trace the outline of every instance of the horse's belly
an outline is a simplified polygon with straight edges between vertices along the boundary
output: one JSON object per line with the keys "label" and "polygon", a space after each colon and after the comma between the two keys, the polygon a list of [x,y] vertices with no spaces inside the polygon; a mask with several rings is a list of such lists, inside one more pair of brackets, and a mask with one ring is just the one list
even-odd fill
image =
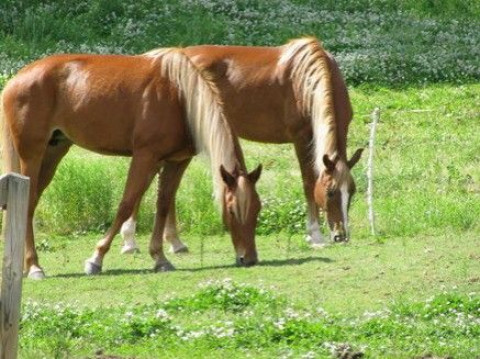
{"label": "horse's belly", "polygon": [[234,129],[237,135],[246,139],[259,142],[272,143],[283,143],[292,142],[291,129],[292,127],[298,126],[300,120],[292,97],[287,90],[280,86],[253,85],[240,89],[240,85],[234,82],[227,84],[221,84],[221,89],[223,90],[222,97],[228,121]]}
{"label": "horse's belly", "polygon": [[129,123],[113,117],[101,120],[94,117],[70,118],[63,122],[64,124],[60,129],[70,141],[79,146],[97,153],[115,155],[131,155],[133,142],[133,126]]}
{"label": "horse's belly", "polygon": [[229,121],[236,134],[242,138],[252,141],[270,143],[281,143],[292,142],[288,135],[285,124],[281,118],[272,118],[268,116],[263,116],[259,114],[252,116],[244,116],[230,117]]}

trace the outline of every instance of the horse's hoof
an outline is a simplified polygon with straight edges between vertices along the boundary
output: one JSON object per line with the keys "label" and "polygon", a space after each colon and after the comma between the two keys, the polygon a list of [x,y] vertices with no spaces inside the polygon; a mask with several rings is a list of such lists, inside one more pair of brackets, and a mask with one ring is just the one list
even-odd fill
{"label": "horse's hoof", "polygon": [[45,275],[42,269],[38,268],[37,268],[29,271],[28,276],[29,279],[37,280],[41,280],[45,279]]}
{"label": "horse's hoof", "polygon": [[169,261],[165,262],[157,263],[154,268],[154,271],[157,272],[163,272],[174,271],[175,269],[175,268]]}
{"label": "horse's hoof", "polygon": [[138,247],[134,246],[124,245],[121,250],[121,254],[132,254],[139,253],[140,251]]}
{"label": "horse's hoof", "polygon": [[258,260],[256,259],[252,260],[248,260],[248,262],[245,258],[241,257],[240,258],[236,258],[236,266],[239,267],[250,267],[255,265],[258,264]]}
{"label": "horse's hoof", "polygon": [[175,248],[172,245],[171,250],[171,252],[175,254],[189,253],[189,250],[187,246],[183,245],[182,246]]}
{"label": "horse's hoof", "polygon": [[244,265],[244,258],[242,257],[236,257],[236,259],[235,263],[237,267],[243,267]]}
{"label": "horse's hoof", "polygon": [[95,263],[87,259],[85,262],[85,266],[84,268],[85,274],[90,275],[96,275],[101,273],[102,271],[102,266],[98,265]]}

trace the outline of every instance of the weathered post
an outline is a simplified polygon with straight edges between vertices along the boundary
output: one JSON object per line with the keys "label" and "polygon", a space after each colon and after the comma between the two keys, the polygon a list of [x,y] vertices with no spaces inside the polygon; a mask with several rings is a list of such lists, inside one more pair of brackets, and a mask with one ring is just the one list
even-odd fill
{"label": "weathered post", "polygon": [[0,177],[0,206],[6,210],[5,222],[3,223],[5,236],[0,299],[0,359],[8,359],[17,357],[18,338],[22,285],[23,270],[24,244],[25,239],[29,193],[29,178],[18,174],[10,173]]}
{"label": "weathered post", "polygon": [[367,165],[367,179],[368,183],[367,192],[368,214],[369,221],[370,223],[371,233],[374,237],[376,233],[375,228],[375,218],[373,204],[373,165],[374,143],[376,127],[380,117],[380,112],[379,108],[375,108],[372,114],[372,123],[370,128],[369,149],[369,153]]}

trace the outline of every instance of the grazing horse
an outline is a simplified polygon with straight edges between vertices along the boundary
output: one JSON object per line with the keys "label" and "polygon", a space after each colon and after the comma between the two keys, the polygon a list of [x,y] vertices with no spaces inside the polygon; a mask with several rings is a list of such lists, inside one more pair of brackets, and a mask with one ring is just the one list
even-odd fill
{"label": "grazing horse", "polygon": [[[300,166],[307,206],[307,237],[313,246],[322,246],[325,242],[321,235],[318,218],[318,206],[324,212],[334,241],[348,241],[348,211],[355,187],[350,171],[360,158],[363,149],[357,150],[351,159],[347,159],[347,132],[353,113],[345,83],[335,60],[322,46],[316,38],[298,38],[280,47],[219,46],[209,45],[186,47],[184,51],[196,65],[211,72],[223,100],[226,117],[238,136],[249,140],[270,143],[293,143]],[[171,243],[173,251],[185,250],[185,246],[177,237],[174,201],[172,203],[163,238]],[[136,246],[133,237],[136,213],[124,225],[125,250],[129,251]],[[148,57],[165,50],[159,49],[143,54]]]}
{"label": "grazing horse", "polygon": [[44,278],[44,272],[40,266],[34,244],[33,223],[34,212],[41,195],[53,177],[57,166],[73,144],[102,154],[132,156],[132,158],[122,199],[112,225],[104,237],[97,245],[93,256],[85,261],[85,270],[88,275],[101,272],[103,260],[122,224],[129,217],[156,173],[161,170],[157,216],[149,247],[150,253],[155,262],[154,271],[165,271],[174,269],[163,253],[162,236],[168,211],[181,176],[192,156],[201,151],[206,152],[210,159],[216,196],[222,204],[224,221],[230,231],[238,262],[247,265],[256,264],[255,229],[261,204],[254,185],[262,172],[260,166],[253,172],[247,173],[241,148],[223,114],[218,91],[206,72],[197,68],[181,50],[171,49],[153,56],[86,55],[63,55],[51,56],[26,66],[6,86],[2,94],[3,160],[6,171],[17,171],[31,178],[26,241],[25,268],[29,278]]}

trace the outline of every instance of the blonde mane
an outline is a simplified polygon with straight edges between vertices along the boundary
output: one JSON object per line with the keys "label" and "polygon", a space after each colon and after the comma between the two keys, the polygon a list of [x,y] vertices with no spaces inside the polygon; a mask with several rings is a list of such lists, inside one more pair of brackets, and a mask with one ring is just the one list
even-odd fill
{"label": "blonde mane", "polygon": [[294,91],[301,108],[302,114],[311,118],[313,133],[313,143],[314,165],[317,175],[324,170],[323,155],[327,154],[332,157],[337,155],[337,129],[335,119],[333,88],[331,80],[331,72],[328,60],[328,55],[319,41],[315,38],[308,37],[300,39],[294,40],[285,45],[279,61],[279,65],[286,65],[290,67],[290,77],[294,87]]}
{"label": "blonde mane", "polygon": [[155,61],[161,60],[161,74],[178,85],[180,98],[184,102],[186,116],[190,131],[196,147],[197,152],[204,152],[210,160],[212,174],[214,178],[214,190],[215,196],[219,201],[223,192],[223,184],[220,174],[220,164],[231,172],[237,165],[241,171],[245,171],[244,159],[236,136],[234,136],[223,113],[222,106],[218,90],[209,73],[196,67],[192,62],[180,49],[169,48],[150,51],[144,55],[152,57]]}

